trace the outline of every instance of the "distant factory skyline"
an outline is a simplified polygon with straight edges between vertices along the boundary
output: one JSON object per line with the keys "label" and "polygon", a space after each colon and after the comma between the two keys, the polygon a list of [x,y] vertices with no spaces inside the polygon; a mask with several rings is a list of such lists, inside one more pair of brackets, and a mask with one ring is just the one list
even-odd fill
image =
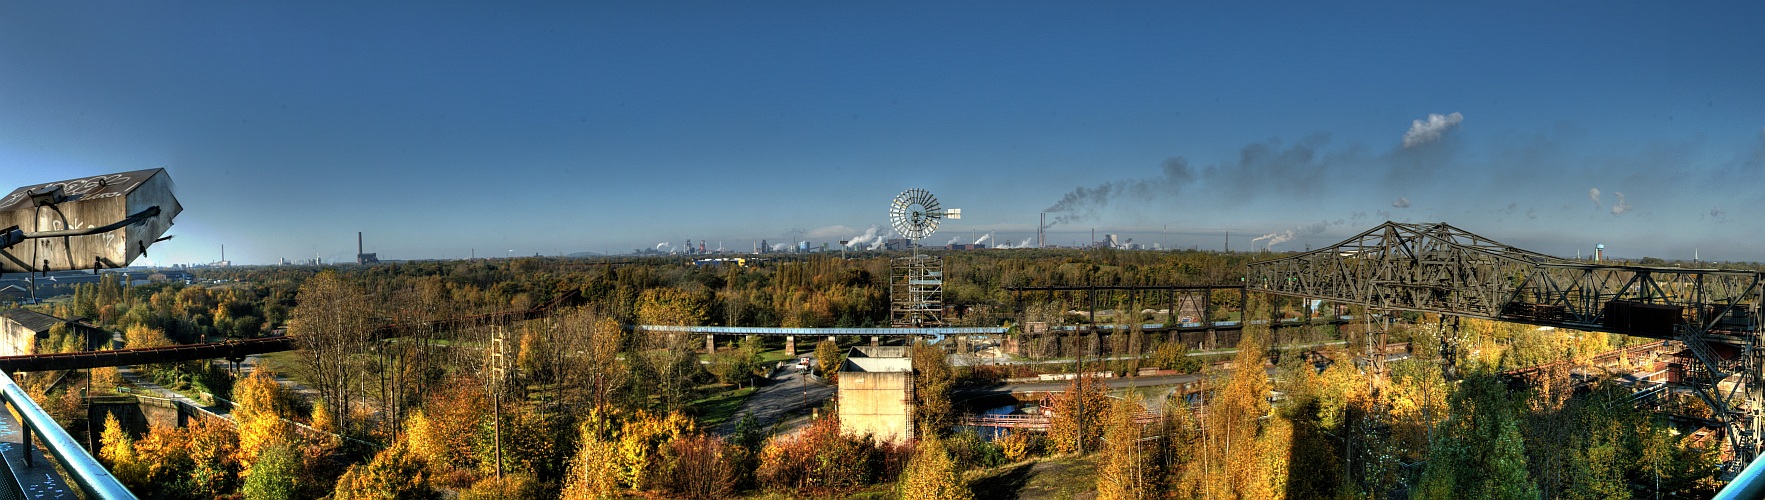
{"label": "distant factory skyline", "polygon": [[355,260],[357,231],[381,260],[617,253],[697,242],[746,253],[757,243],[872,246],[890,237],[886,203],[907,188],[925,188],[964,213],[922,243],[1031,244],[1045,212],[1049,244],[1067,246],[1114,234],[1146,246],[1211,249],[1290,251],[1327,245],[1386,221],[1443,222],[1521,248],[1569,258],[1603,243],[1609,257],[1765,261],[1765,238],[1748,221],[1765,216],[1765,122],[1763,5],[1753,2],[1569,4],[1506,2],[1454,5],[1277,3],[1244,5],[1002,3],[849,5],[572,3],[512,5],[448,2],[173,4],[104,3],[0,5],[0,194],[23,185],[163,166],[175,182],[184,213],[144,264],[216,262],[222,244],[235,265]]}

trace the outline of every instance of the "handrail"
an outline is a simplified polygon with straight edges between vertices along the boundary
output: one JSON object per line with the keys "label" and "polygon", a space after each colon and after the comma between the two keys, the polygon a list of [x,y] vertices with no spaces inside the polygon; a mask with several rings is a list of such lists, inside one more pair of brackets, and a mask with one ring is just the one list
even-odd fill
{"label": "handrail", "polygon": [[101,499],[136,499],[137,497],[119,482],[110,472],[82,447],[57,423],[45,412],[6,374],[0,372],[0,397],[17,410],[26,429],[22,431],[27,435],[34,430],[42,439],[45,446],[61,463],[63,467],[88,498]]}

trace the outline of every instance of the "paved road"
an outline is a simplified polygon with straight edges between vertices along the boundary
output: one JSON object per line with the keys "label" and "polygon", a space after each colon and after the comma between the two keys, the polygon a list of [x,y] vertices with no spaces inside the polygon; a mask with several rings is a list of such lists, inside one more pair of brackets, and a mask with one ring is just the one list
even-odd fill
{"label": "paved road", "polygon": [[733,434],[742,414],[751,412],[762,428],[770,427],[776,423],[784,423],[781,429],[789,429],[801,424],[800,417],[810,413],[810,409],[821,407],[825,401],[833,397],[838,390],[835,386],[824,384],[813,378],[806,377],[804,373],[796,370],[794,365],[787,364],[785,368],[778,371],[769,378],[767,384],[762,386],[746,400],[736,415],[715,429],[718,434],[726,436]]}
{"label": "paved road", "polygon": [[126,366],[117,367],[119,376],[127,382],[151,396],[175,400],[191,406],[204,409],[221,417],[230,419],[230,410],[219,406],[204,405],[203,403],[156,384],[134,371],[132,367]]}

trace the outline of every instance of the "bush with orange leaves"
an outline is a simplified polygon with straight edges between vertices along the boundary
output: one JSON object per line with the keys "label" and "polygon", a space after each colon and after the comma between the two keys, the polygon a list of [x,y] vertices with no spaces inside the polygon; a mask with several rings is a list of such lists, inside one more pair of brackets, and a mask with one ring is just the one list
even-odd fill
{"label": "bush with orange leaves", "polygon": [[900,468],[887,466],[904,462],[901,458],[888,456],[889,452],[902,453],[905,447],[879,447],[870,436],[856,436],[840,432],[837,418],[824,418],[795,436],[775,438],[762,450],[757,479],[762,487],[778,490],[790,490],[812,494],[833,494],[851,490],[861,485],[893,480]]}
{"label": "bush with orange leaves", "polygon": [[733,491],[737,483],[735,455],[744,451],[736,447],[729,446],[720,438],[702,434],[678,437],[671,441],[663,451],[662,467],[656,481],[661,488],[669,493],[671,497],[697,500],[704,499],[725,498]]}

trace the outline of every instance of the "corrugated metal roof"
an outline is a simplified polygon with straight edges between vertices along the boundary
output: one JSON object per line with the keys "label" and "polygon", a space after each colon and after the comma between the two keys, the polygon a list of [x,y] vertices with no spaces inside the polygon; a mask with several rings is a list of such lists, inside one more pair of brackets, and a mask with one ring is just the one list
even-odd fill
{"label": "corrugated metal roof", "polygon": [[46,334],[55,324],[64,323],[65,320],[52,316],[21,308],[14,308],[0,313],[0,317],[5,318],[39,334]]}

